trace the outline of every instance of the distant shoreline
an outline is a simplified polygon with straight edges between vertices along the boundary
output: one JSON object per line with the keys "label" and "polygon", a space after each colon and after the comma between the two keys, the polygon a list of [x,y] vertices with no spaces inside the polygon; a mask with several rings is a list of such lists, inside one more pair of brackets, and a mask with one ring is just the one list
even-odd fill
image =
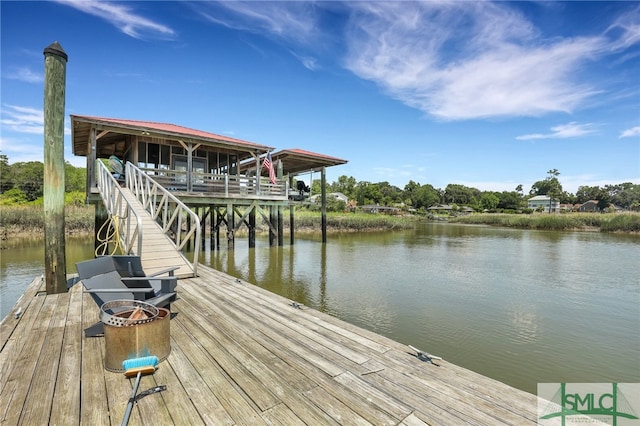
{"label": "distant shoreline", "polygon": [[[640,234],[640,213],[632,212],[623,213],[574,213],[548,214],[540,213],[526,214],[475,213],[467,215],[438,217],[436,220],[462,224],[478,224],[523,229],[569,231],[594,231],[618,233]],[[364,232],[414,229],[417,223],[427,221],[424,216],[412,216],[359,213],[327,213],[327,232]],[[10,238],[43,236],[44,224],[43,206],[23,205],[21,206],[3,206],[0,218],[0,242]],[[65,207],[65,221],[66,235],[94,235],[94,206],[72,205]],[[321,231],[321,213],[302,210],[295,213],[295,232],[309,234]],[[258,224],[257,232],[267,232],[268,228],[265,224]],[[289,217],[285,214],[284,221],[285,234],[289,229]],[[247,232],[246,228],[241,228],[237,236]]]}

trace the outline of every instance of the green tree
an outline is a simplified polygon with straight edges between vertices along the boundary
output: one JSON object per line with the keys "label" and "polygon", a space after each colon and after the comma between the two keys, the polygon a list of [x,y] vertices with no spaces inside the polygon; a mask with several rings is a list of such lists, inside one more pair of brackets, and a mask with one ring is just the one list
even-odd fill
{"label": "green tree", "polygon": [[463,185],[457,184],[450,184],[445,188],[444,195],[444,202],[448,204],[468,205],[472,205],[476,204],[480,196],[480,191],[474,188],[467,187]]}
{"label": "green tree", "polygon": [[39,162],[20,162],[12,165],[11,169],[16,187],[24,192],[28,201],[32,201],[42,196],[43,194],[43,180],[44,170],[43,163]]}
{"label": "green tree", "polygon": [[0,194],[14,187],[14,183],[10,165],[8,163],[8,158],[5,154],[0,154]]}
{"label": "green tree", "polygon": [[509,192],[504,190],[502,193],[495,193],[499,200],[497,207],[501,209],[516,210],[520,208],[522,197],[517,192],[513,191]]}
{"label": "green tree", "polygon": [[492,211],[496,209],[500,201],[499,197],[493,193],[489,192],[485,192],[481,197],[480,202],[480,206],[485,210]]}
{"label": "green tree", "polygon": [[80,168],[75,167],[68,162],[65,162],[65,191],[68,192],[77,191],[84,192],[86,188],[86,169]]}
{"label": "green tree", "polygon": [[609,207],[611,198],[609,193],[606,190],[602,189],[598,195],[597,194],[596,200],[598,200],[597,206],[600,212],[604,211]]}
{"label": "green tree", "polygon": [[377,184],[379,193],[381,197],[379,202],[381,205],[390,206],[402,202],[402,191],[397,187],[392,185],[385,181]]}
{"label": "green tree", "polygon": [[331,184],[330,187],[330,192],[339,192],[344,194],[350,199],[354,198],[354,192],[356,184],[356,178],[349,176],[343,175],[338,177],[338,181]]}
{"label": "green tree", "polygon": [[411,180],[404,186],[403,192],[403,197],[406,204],[410,205],[415,206],[415,197],[416,191],[420,188],[420,184]]}
{"label": "green tree", "polygon": [[629,182],[625,182],[617,185],[606,185],[604,189],[608,192],[612,203],[629,210],[634,203],[640,203],[640,185]]}
{"label": "green tree", "polygon": [[535,182],[532,186],[530,191],[530,195],[534,196],[539,195],[548,195],[553,197],[553,194],[558,194],[555,196],[559,196],[563,191],[562,186],[559,181],[557,177],[560,173],[555,169],[548,171],[549,176],[543,180]]}
{"label": "green tree", "polygon": [[365,181],[361,181],[357,183],[354,191],[356,200],[360,206],[364,205],[373,204],[379,204],[382,198],[379,188],[378,184],[374,184],[370,182]]}
{"label": "green tree", "polygon": [[431,184],[426,184],[421,186],[414,191],[413,196],[412,203],[415,208],[421,209],[426,209],[432,206],[439,204],[440,200],[440,195],[438,191]]}
{"label": "green tree", "polygon": [[576,202],[582,204],[590,200],[597,200],[599,195],[602,190],[599,186],[579,186],[576,192]]}

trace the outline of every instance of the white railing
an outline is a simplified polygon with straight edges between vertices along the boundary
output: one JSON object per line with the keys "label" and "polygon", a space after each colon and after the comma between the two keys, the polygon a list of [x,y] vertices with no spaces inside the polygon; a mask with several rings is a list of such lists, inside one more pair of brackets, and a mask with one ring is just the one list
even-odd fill
{"label": "white railing", "polygon": [[144,208],[161,227],[163,231],[173,242],[177,250],[182,251],[192,238],[194,246],[192,267],[194,275],[197,275],[197,268],[200,245],[201,228],[198,216],[181,201],[147,174],[127,161],[125,174],[128,187]]}
{"label": "white railing", "polygon": [[118,245],[123,254],[134,254],[140,256],[142,251],[142,220],[133,208],[129,204],[123,194],[118,182],[102,161],[96,160],[97,184],[106,209],[110,215],[114,232],[112,237],[116,241],[109,241],[109,238],[105,238],[104,244],[112,243]]}
{"label": "white railing", "polygon": [[288,182],[280,180],[273,184],[265,177],[261,177],[258,186],[258,179],[254,176],[219,174],[195,172],[191,172],[189,183],[189,174],[185,171],[149,168],[140,169],[159,184],[170,191],[184,191],[206,193],[227,197],[259,197],[263,196],[288,198]]}

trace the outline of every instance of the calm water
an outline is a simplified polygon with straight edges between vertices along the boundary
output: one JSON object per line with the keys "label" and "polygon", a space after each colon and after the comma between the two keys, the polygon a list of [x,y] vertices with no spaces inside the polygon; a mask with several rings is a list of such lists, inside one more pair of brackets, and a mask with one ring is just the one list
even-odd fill
{"label": "calm water", "polygon": [[[640,238],[587,232],[567,233],[517,230],[444,224],[427,224],[416,231],[330,235],[326,246],[319,243],[320,237],[298,236],[294,246],[269,248],[266,239],[259,240],[257,249],[248,250],[245,239],[237,238],[235,252],[204,252],[201,261],[230,274],[383,335],[443,357],[447,360],[533,393],[538,382],[640,382]],[[0,284],[3,313],[14,304],[4,301],[11,289],[26,285],[42,271],[43,250],[37,245],[25,242],[20,250],[2,250],[2,280]],[[91,254],[92,241],[68,241],[67,251]],[[23,275],[20,285],[13,279]]]}

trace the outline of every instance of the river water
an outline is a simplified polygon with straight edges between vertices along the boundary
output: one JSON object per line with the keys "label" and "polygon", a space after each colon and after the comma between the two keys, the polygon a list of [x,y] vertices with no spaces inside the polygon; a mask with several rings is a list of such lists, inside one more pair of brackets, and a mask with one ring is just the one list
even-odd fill
{"label": "river water", "polygon": [[[202,252],[201,262],[313,308],[444,358],[448,361],[533,393],[538,382],[640,382],[640,237],[589,232],[548,232],[450,224],[426,223],[416,230],[373,233],[330,234],[326,245],[320,244],[320,235],[296,235],[295,246],[269,247],[266,239],[259,238],[255,249],[248,249],[246,239],[236,238],[236,251]],[[30,281],[42,272],[42,241],[26,240],[14,248],[2,251],[0,290],[3,316]],[[91,257],[93,243],[88,238],[67,240],[67,264],[72,273],[74,262]]]}

